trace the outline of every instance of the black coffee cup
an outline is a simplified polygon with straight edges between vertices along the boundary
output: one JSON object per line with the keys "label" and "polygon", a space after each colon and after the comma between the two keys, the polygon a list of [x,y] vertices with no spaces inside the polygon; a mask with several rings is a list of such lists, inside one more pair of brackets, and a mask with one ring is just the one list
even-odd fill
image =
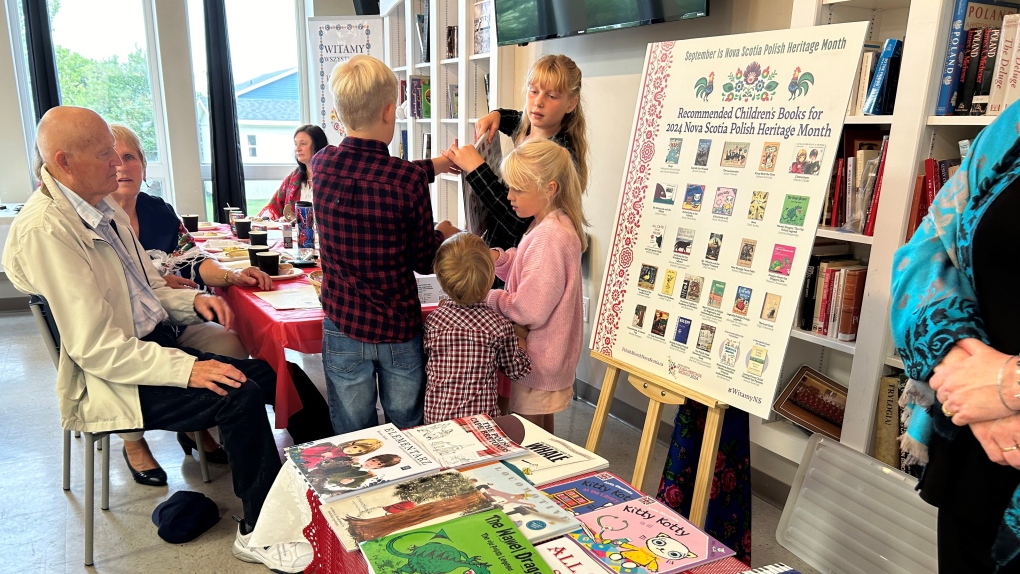
{"label": "black coffee cup", "polygon": [[235,232],[237,239],[249,239],[249,235],[251,228],[251,220],[247,219],[238,219],[234,221],[235,227]]}
{"label": "black coffee cup", "polygon": [[265,246],[269,243],[267,243],[268,232],[264,230],[258,230],[254,229],[249,232],[249,237],[251,245],[256,245]]}
{"label": "black coffee cup", "polygon": [[249,259],[251,266],[259,267],[259,263],[257,255],[260,252],[264,252],[269,250],[269,247],[265,245],[253,245],[248,248]]}
{"label": "black coffee cup", "polygon": [[271,276],[275,276],[279,275],[280,252],[271,251],[261,251],[257,253],[258,266],[261,271]]}
{"label": "black coffee cup", "polygon": [[188,232],[193,233],[197,232],[198,230],[199,215],[191,214],[186,215],[182,215],[182,219],[184,227]]}

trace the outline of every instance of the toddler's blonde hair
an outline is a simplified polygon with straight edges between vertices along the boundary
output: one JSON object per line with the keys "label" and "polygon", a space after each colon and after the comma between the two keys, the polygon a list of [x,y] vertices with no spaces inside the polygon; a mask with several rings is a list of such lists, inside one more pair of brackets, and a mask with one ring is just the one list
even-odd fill
{"label": "toddler's blonde hair", "polygon": [[462,232],[452,236],[443,242],[436,253],[433,269],[444,292],[456,303],[462,305],[474,305],[484,301],[492,285],[494,277],[494,264],[489,249],[481,238],[468,232]]}
{"label": "toddler's blonde hair", "polygon": [[329,80],[335,108],[341,121],[348,130],[361,130],[371,127],[378,119],[383,108],[387,105],[396,103],[397,93],[397,80],[392,70],[381,61],[373,57],[365,55],[358,55],[334,68]]}
{"label": "toddler's blonde hair", "polygon": [[581,187],[576,167],[569,151],[551,140],[542,139],[528,141],[512,150],[504,159],[501,168],[504,179],[510,187],[527,192],[535,192],[546,187],[550,182],[556,182],[558,190],[550,202],[553,209],[561,209],[572,222],[582,246],[582,251],[587,250],[587,235],[583,229],[588,225],[584,214],[581,195]]}

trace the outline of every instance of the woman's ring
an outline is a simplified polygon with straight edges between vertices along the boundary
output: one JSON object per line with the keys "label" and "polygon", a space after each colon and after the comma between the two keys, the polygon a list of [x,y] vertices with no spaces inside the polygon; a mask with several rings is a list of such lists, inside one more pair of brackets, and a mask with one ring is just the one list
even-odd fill
{"label": "woman's ring", "polygon": [[1013,446],[1005,448],[1001,448],[1002,452],[1007,452],[1016,450],[1019,448],[1017,444]]}
{"label": "woman's ring", "polygon": [[946,417],[951,418],[956,414],[948,410],[947,406],[943,403],[941,407],[941,409],[943,413]]}

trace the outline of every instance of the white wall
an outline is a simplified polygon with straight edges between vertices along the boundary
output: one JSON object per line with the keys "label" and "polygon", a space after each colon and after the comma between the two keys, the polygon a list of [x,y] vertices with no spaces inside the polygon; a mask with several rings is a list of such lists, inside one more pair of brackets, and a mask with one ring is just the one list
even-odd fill
{"label": "white wall", "polygon": [[[22,128],[21,109],[14,72],[13,49],[22,50],[20,45],[12,46],[10,32],[6,18],[0,18],[0,127],[0,180],[0,203],[20,203],[26,201],[31,191],[30,162],[26,148]],[[6,14],[1,3],[0,12]]]}
{"label": "white wall", "polygon": [[[589,272],[585,282],[585,295],[591,298],[590,322],[586,327],[585,346],[577,372],[578,378],[600,388],[605,372],[604,364],[589,357],[588,342],[605,265],[606,251],[611,240],[629,140],[647,43],[789,28],[793,0],[710,0],[710,17],[539,42],[516,48],[515,84],[522,87],[530,65],[540,56],[546,54],[566,54],[577,63],[583,74],[582,94],[589,131],[591,182],[585,202],[586,215],[590,223]],[[648,400],[625,381],[622,375],[615,397],[644,411]],[[665,409],[664,420],[672,422],[674,409]],[[522,107],[522,92],[518,90],[514,107]]]}

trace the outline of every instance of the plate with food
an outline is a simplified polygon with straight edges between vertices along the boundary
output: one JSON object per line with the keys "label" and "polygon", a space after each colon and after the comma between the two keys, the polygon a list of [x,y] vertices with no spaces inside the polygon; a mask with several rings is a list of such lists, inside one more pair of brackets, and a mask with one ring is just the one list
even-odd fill
{"label": "plate with food", "polygon": [[247,247],[241,246],[227,246],[221,249],[223,251],[215,256],[218,261],[225,262],[240,260],[249,261],[249,256]]}
{"label": "plate with food", "polygon": [[199,240],[203,240],[225,238],[230,237],[231,233],[228,231],[199,231],[191,234],[194,239]]}
{"label": "plate with food", "polygon": [[199,222],[197,227],[198,231],[208,231],[219,230],[220,224],[213,222]]}
{"label": "plate with food", "polygon": [[279,274],[277,275],[269,276],[274,280],[289,280],[304,275],[304,273],[301,269],[292,267],[288,264],[280,264]]}

